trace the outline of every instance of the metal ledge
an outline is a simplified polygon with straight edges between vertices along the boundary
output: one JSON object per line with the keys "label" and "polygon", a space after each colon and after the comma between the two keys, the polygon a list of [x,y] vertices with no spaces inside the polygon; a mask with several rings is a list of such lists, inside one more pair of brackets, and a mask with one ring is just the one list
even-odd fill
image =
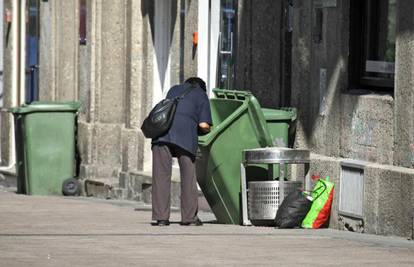
{"label": "metal ledge", "polygon": [[242,154],[243,155],[242,162],[245,164],[258,164],[262,163],[267,164],[287,163],[292,164],[299,164],[310,163],[310,151],[302,149],[295,149],[280,147],[269,147],[265,148],[252,149],[244,150]]}

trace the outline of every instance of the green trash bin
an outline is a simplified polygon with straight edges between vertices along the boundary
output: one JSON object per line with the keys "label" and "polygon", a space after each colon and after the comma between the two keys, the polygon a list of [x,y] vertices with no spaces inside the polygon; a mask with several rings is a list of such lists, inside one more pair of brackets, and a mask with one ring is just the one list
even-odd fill
{"label": "green trash bin", "polygon": [[[275,109],[261,108],[265,118],[267,127],[270,134],[273,146],[280,147],[288,147],[290,142],[289,137],[293,124],[297,117],[297,112],[296,108],[285,107],[287,108]],[[273,174],[272,175],[273,179],[279,178],[279,166],[275,165],[272,170]],[[285,174],[287,171],[287,165],[285,168]],[[293,132],[295,129],[293,126]]]}
{"label": "green trash bin", "polygon": [[296,108],[271,109],[266,108],[262,108],[263,113],[265,118],[268,129],[271,136],[272,142],[274,146],[283,147],[288,147],[289,141],[289,130],[291,126],[292,122],[296,120],[297,116],[297,112]]}
{"label": "green trash bin", "polygon": [[80,107],[80,102],[33,102],[33,103],[8,110],[14,115],[15,127],[16,159],[17,179],[18,193],[33,195],[51,195],[62,194],[62,184],[67,178],[74,178],[76,165],[75,158],[75,126],[76,114]]}
{"label": "green trash bin", "polygon": [[254,96],[249,92],[214,89],[215,98],[210,99],[211,110],[213,122],[213,126],[210,133],[199,137],[199,151],[196,163],[197,177],[200,187],[219,223],[234,224],[239,224],[241,221],[240,202],[240,165],[242,158],[242,150],[261,147],[272,146],[271,136],[268,131],[263,113],[258,102]]}

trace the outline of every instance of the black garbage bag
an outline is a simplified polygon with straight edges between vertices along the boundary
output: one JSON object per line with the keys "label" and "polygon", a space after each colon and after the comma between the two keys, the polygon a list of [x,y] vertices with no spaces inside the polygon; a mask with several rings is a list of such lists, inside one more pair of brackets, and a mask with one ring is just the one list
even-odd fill
{"label": "black garbage bag", "polygon": [[278,209],[275,220],[275,225],[280,228],[291,228],[300,227],[303,220],[309,211],[311,207],[312,203],[301,190],[297,190],[287,195]]}

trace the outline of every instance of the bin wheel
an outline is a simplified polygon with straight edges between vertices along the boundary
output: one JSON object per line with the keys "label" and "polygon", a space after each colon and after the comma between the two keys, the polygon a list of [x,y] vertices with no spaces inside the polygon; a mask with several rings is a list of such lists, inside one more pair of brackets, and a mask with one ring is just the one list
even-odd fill
{"label": "bin wheel", "polygon": [[80,184],[77,179],[73,178],[69,178],[64,181],[62,185],[62,191],[63,195],[68,196],[79,196],[80,194]]}

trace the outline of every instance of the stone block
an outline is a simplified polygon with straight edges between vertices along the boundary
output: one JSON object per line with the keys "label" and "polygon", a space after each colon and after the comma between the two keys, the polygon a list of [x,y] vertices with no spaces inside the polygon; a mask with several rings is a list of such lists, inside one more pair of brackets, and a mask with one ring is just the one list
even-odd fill
{"label": "stone block", "polygon": [[130,177],[128,173],[124,172],[120,172],[119,177],[119,186],[120,188],[124,188],[125,189],[129,187],[130,181]]}
{"label": "stone block", "polygon": [[116,199],[129,199],[128,196],[128,190],[123,188],[117,188],[111,191],[111,198]]}
{"label": "stone block", "polygon": [[196,54],[197,50],[195,46],[194,48],[192,42],[193,33],[198,31],[198,1],[187,1],[184,3],[188,4],[186,11],[185,21],[184,26],[185,27],[184,32],[184,74],[184,78],[192,77],[193,76],[197,76],[197,58]]}
{"label": "stone block", "polygon": [[329,228],[339,229],[339,205],[340,183],[341,167],[339,158],[328,157],[320,155],[315,154],[311,154],[310,176],[314,175],[318,175],[322,178],[329,176],[331,181],[335,184],[334,191],[334,196],[332,204],[330,221],[329,222]]}
{"label": "stone block", "polygon": [[126,70],[126,34],[127,28],[126,9],[128,1],[120,0],[104,0],[102,3],[102,13],[97,15],[102,17],[101,24],[101,57],[100,59],[102,68],[96,71],[101,72],[101,86],[99,94],[99,121],[105,123],[124,123],[126,111],[125,98],[126,86],[125,82]]}
{"label": "stone block", "polygon": [[364,233],[364,222],[362,219],[347,217],[349,216],[339,215],[338,218],[338,228],[339,230],[343,230],[360,233]]}
{"label": "stone block", "polygon": [[55,90],[56,100],[69,101],[77,99],[78,95],[78,46],[79,34],[78,29],[73,25],[76,25],[78,19],[77,0],[68,0],[66,1],[55,1],[55,14],[57,18],[54,30],[56,39],[51,41],[56,44],[55,51],[56,60],[54,64],[58,64],[55,69],[57,78]]}
{"label": "stone block", "polygon": [[371,164],[367,167],[365,173],[365,186],[364,217],[366,232],[374,234],[399,236],[409,238],[411,238],[413,233],[413,209],[414,199],[413,195],[414,179],[414,171],[410,169],[392,166]]}
{"label": "stone block", "polygon": [[93,132],[92,125],[83,121],[79,120],[78,119],[77,139],[77,143],[81,158],[81,163],[85,165],[87,164],[91,164],[92,162],[92,140]]}
{"label": "stone block", "polygon": [[414,80],[412,75],[414,67],[414,50],[413,46],[414,30],[414,18],[411,14],[414,7],[414,2],[409,0],[398,1],[397,8],[396,49],[396,66],[394,96],[395,102],[394,117],[395,115],[394,126],[395,132],[394,134],[395,138],[394,142],[395,146],[394,151],[394,164],[410,168],[414,168],[414,123],[412,118],[414,117],[414,107],[413,103],[414,95]]}
{"label": "stone block", "polygon": [[378,216],[378,233],[382,235],[393,235],[407,237],[412,237],[412,192],[408,192],[405,188],[407,187],[412,189],[414,176],[402,178],[402,173],[397,171],[384,171],[382,177],[381,175],[379,183]]}
{"label": "stone block", "polygon": [[394,143],[393,134],[393,100],[391,96],[370,94],[363,95],[351,94],[342,94],[342,117],[341,152],[341,156],[361,160],[386,164],[392,164],[393,160],[393,147]]}
{"label": "stone block", "polygon": [[118,177],[120,170],[121,169],[114,168],[110,166],[101,165],[93,164],[89,164],[87,165],[81,165],[80,168],[80,177],[83,178],[95,178],[93,179],[100,178],[113,178],[111,179],[118,178]]}
{"label": "stone block", "polygon": [[376,168],[370,168],[366,167],[364,171],[364,198],[363,213],[364,213],[363,217],[365,225],[365,233],[374,234],[378,234],[378,221],[379,205],[378,201],[379,197],[379,177],[381,177],[383,170]]}
{"label": "stone block", "polygon": [[112,186],[104,183],[105,182],[90,180],[85,180],[85,195],[89,197],[105,198],[106,199],[111,198],[112,194],[111,189],[112,191]]}
{"label": "stone block", "polygon": [[91,94],[93,94],[89,81],[90,77],[90,58],[88,54],[87,46],[81,45],[79,48],[79,55],[78,78],[79,81],[78,86],[78,98],[80,102],[81,100],[82,105],[81,109],[79,113],[79,117],[86,121],[90,122],[91,98]]}
{"label": "stone block", "polygon": [[150,173],[140,172],[132,172],[128,174],[130,177],[128,187],[129,192],[128,194],[128,198],[137,200],[138,201],[142,201],[146,203],[151,203],[151,190],[152,178]]}
{"label": "stone block", "polygon": [[127,171],[134,171],[138,170],[139,139],[138,134],[138,130],[134,129],[123,129],[121,130],[122,142],[122,170],[126,172]]}
{"label": "stone block", "polygon": [[0,134],[0,165],[3,166],[8,166],[12,164],[15,160],[13,156],[13,129],[12,127],[13,123],[13,118],[11,114],[3,112],[0,112],[0,121],[1,125]]}
{"label": "stone block", "polygon": [[118,124],[95,124],[96,129],[95,146],[97,156],[96,161],[97,165],[107,166],[111,168],[121,168],[122,149],[121,140],[121,130],[122,126]]}
{"label": "stone block", "polygon": [[[129,172],[130,178],[130,183],[128,189],[131,193],[130,192],[130,196],[140,197],[140,201],[150,204],[152,201],[151,195],[152,185],[152,180],[151,173],[145,172]],[[180,182],[172,180],[171,185],[171,207],[180,207]]]}

